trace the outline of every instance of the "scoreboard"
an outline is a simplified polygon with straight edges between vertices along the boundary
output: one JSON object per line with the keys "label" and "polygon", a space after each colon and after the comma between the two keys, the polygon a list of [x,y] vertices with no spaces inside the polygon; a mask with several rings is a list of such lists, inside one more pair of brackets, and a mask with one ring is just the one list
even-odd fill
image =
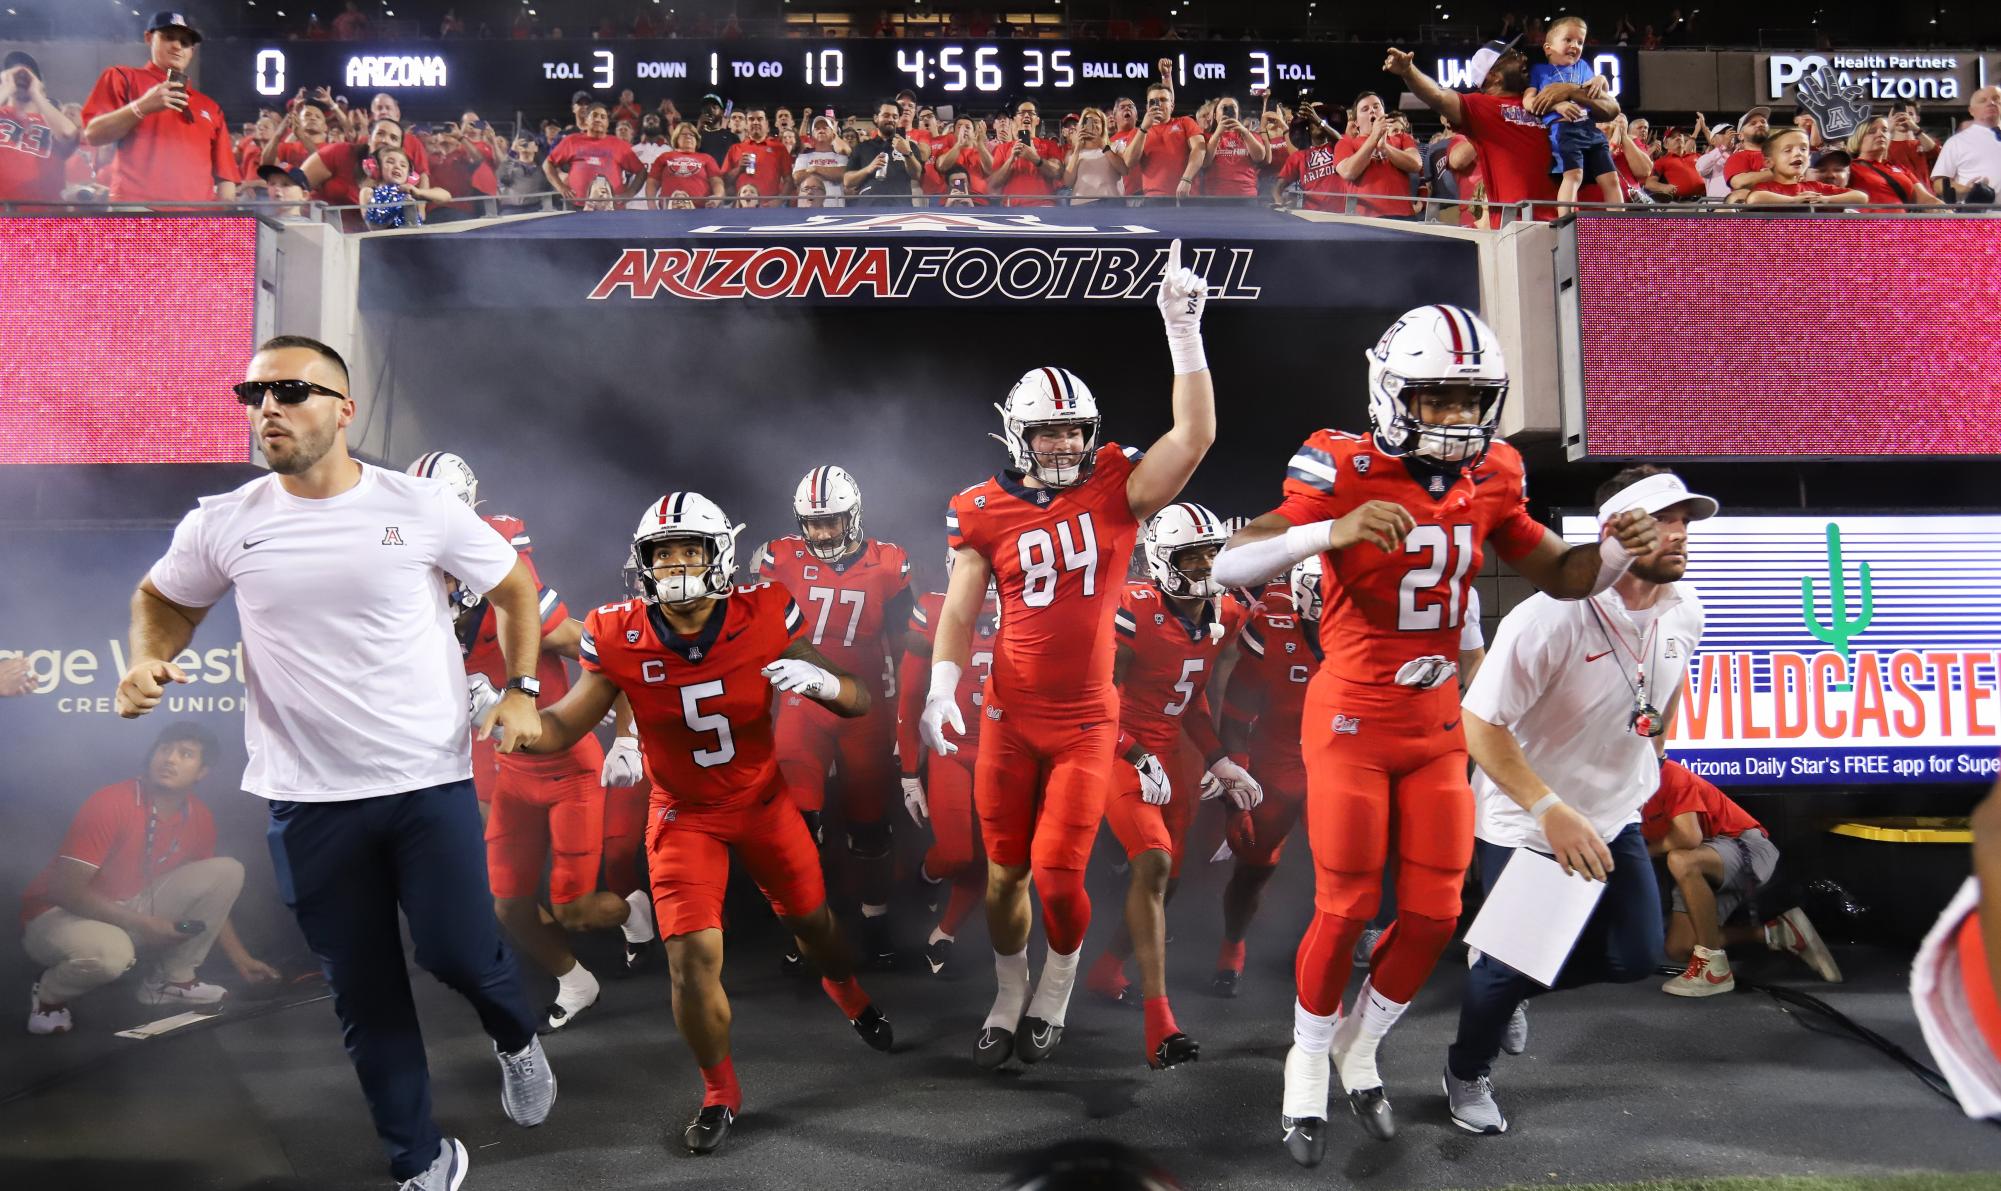
{"label": "scoreboard", "polygon": [[[628,87],[648,106],[665,94],[691,116],[694,99],[712,90],[731,102],[823,106],[858,113],[906,88],[925,102],[984,112],[1025,99],[1075,108],[1128,95],[1138,101],[1166,58],[1183,112],[1211,97],[1231,94],[1250,106],[1258,88],[1291,105],[1303,95],[1345,103],[1364,88],[1395,96],[1397,80],[1381,71],[1384,46],[1347,43],[875,39],[632,40],[366,42],[218,41],[203,45],[199,84],[235,119],[323,85],[361,105],[378,90],[395,96],[413,119],[437,119],[474,107],[491,116],[519,108],[529,114],[561,114],[579,89],[610,101]],[[1470,87],[1465,63],[1474,45],[1414,46],[1421,67],[1450,88]],[[1636,72],[1631,50],[1610,46],[1593,54],[1596,67],[1631,107]]]}

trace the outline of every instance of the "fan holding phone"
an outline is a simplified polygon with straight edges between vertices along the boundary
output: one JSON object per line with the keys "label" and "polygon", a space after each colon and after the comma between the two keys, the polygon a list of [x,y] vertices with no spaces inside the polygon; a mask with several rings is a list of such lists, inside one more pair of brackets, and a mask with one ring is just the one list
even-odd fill
{"label": "fan holding phone", "polygon": [[100,75],[82,111],[84,143],[95,147],[115,144],[117,153],[100,177],[108,182],[113,202],[134,202],[234,200],[239,168],[224,114],[214,100],[190,87],[186,75],[201,37],[180,12],[159,12],[149,20],[144,35],[150,57],[146,67],[111,66]]}

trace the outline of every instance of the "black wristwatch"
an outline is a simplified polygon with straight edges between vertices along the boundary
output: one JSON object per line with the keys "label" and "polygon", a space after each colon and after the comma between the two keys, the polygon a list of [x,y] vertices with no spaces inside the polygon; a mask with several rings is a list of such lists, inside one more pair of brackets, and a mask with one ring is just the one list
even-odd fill
{"label": "black wristwatch", "polygon": [[541,692],[541,685],[538,678],[531,676],[523,676],[511,679],[502,687],[503,692],[517,690],[523,692],[533,700],[538,700]]}

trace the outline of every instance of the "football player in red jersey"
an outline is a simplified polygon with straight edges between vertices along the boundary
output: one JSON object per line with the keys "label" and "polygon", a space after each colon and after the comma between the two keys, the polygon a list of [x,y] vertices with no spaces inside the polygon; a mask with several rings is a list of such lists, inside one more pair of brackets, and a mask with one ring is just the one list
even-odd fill
{"label": "football player in red jersey", "polygon": [[[1371,434],[1317,431],[1291,456],[1280,507],[1255,519],[1218,555],[1214,574],[1225,585],[1260,584],[1316,553],[1323,556],[1321,644],[1327,660],[1309,682],[1301,717],[1309,841],[1316,865],[1315,917],[1297,953],[1294,1044],[1286,1063],[1283,1120],[1288,1151],[1305,1166],[1324,1157],[1330,1046],[1351,1106],[1374,1137],[1392,1136],[1395,1123],[1374,1062],[1377,1046],[1427,977],[1455,927],[1473,839],[1473,810],[1454,661],[1469,586],[1487,542],[1537,587],[1561,599],[1603,592],[1657,539],[1653,519],[1637,509],[1610,522],[1601,542],[1573,547],[1528,515],[1520,456],[1494,436],[1509,379],[1497,337],[1481,320],[1460,307],[1441,305],[1413,309],[1397,321],[1368,353]],[[1383,870],[1394,850],[1399,911],[1373,955],[1369,976],[1349,1011],[1337,1017],[1354,942],[1377,909]]]}
{"label": "football player in red jersey", "polygon": [[812,644],[844,671],[854,675],[869,689],[872,710],[860,719],[846,720],[796,692],[781,698],[777,719],[777,759],[785,784],[819,840],[830,766],[838,766],[848,853],[860,876],[864,957],[877,967],[893,967],[896,959],[890,935],[889,899],[894,873],[889,813],[896,794],[895,707],[888,697],[883,678],[910,613],[909,561],[901,546],[864,537],[861,494],[853,477],[837,465],[809,470],[795,492],[794,509],[800,532],[767,542],[758,556],[757,574],[784,586],[802,604]]}
{"label": "football player in red jersey", "polygon": [[710,1153],[722,1144],[743,1101],[730,1058],[730,1007],[720,981],[723,899],[732,849],[757,881],[778,916],[823,974],[822,986],[870,1046],[886,1051],[892,1043],[890,1024],[853,978],[851,963],[829,907],[814,842],[785,787],[774,753],[773,695],[803,694],[845,717],[858,718],[869,711],[869,690],[854,677],[838,672],[805,638],[805,618],[784,588],[768,583],[735,587],[735,536],[740,532],[713,502],[696,493],[678,491],[649,506],[635,533],[628,567],[639,597],[590,612],[580,646],[584,672],[566,698],[541,713],[543,734],[531,747],[536,752],[561,751],[588,733],[624,692],[630,703],[652,781],[648,845],[652,887],[660,930],[667,940],[675,1021],[701,1068],[706,1096],[682,1135],[691,1152]]}
{"label": "football player in red jersey", "polygon": [[[651,937],[651,906],[632,903],[617,893],[597,890],[604,838],[605,801],[599,781],[605,755],[595,736],[585,736],[567,751],[552,756],[498,755],[491,740],[475,737],[475,785],[485,822],[488,874],[497,917],[530,960],[557,980],[557,998],[545,1009],[545,1030],[563,1029],[599,999],[600,987],[595,975],[577,960],[565,932],[624,927],[629,937],[637,925]],[[475,724],[497,703],[507,675],[494,621],[484,600],[447,576],[448,597],[454,609],[454,626],[467,670]],[[538,705],[554,704],[571,687],[563,657],[578,658],[582,626],[537,575],[543,642],[536,676]],[[430,451],[407,468],[409,474],[441,480],[470,508],[478,508],[478,478],[457,454]],[[482,514],[483,519],[511,542],[535,575],[525,527],[512,516]],[[549,875],[549,905],[545,910],[539,895],[545,869]]]}
{"label": "football player in red jersey", "polygon": [[[1082,882],[1116,756],[1117,719],[1112,622],[1139,523],[1173,501],[1215,439],[1214,391],[1199,332],[1206,287],[1201,276],[1182,266],[1178,239],[1166,253],[1158,294],[1173,363],[1173,426],[1146,455],[1099,441],[1096,402],[1079,378],[1060,368],[1039,368],[1021,377],[1000,410],[1013,467],[951,498],[946,530],[956,558],[938,623],[929,688],[920,721],[925,744],[935,753],[951,755],[959,747],[944,733],[966,734],[957,691],[971,660],[973,626],[991,576],[1003,607],[999,647],[987,682],[974,794],[989,858],[987,909],[999,988],[976,1045],[981,1067],[996,1068],[1012,1054],[1031,1064],[1047,1056],[1060,1041],[1091,905]],[[1044,906],[1048,957],[1031,999],[1026,943],[1030,925],[1028,885],[1031,869]]]}
{"label": "football player in red jersey", "polygon": [[[956,976],[960,968],[952,962],[957,930],[984,896],[987,882],[985,860],[973,797],[973,780],[983,701],[982,688],[998,645],[1000,606],[991,582],[973,629],[970,666],[961,677],[957,698],[969,729],[954,754],[925,754],[919,727],[936,627],[945,597],[944,593],[924,593],[913,607],[899,670],[898,752],[904,766],[900,778],[906,809],[920,829],[928,823],[934,838],[919,868],[920,879],[935,892],[949,881],[942,913],[926,940],[924,954],[933,976]],[[951,569],[952,554],[947,555],[947,575]]]}
{"label": "football player in red jersey", "polygon": [[1131,993],[1123,971],[1125,958],[1136,953],[1140,969],[1146,1060],[1156,1070],[1199,1058],[1199,1046],[1176,1024],[1165,988],[1165,906],[1178,883],[1187,832],[1198,798],[1226,792],[1240,811],[1255,807],[1263,795],[1256,781],[1223,752],[1205,691],[1245,621],[1247,607],[1222,594],[1210,575],[1212,560],[1227,538],[1220,519],[1200,505],[1181,501],[1162,510],[1150,523],[1146,549],[1152,579],[1127,585],[1114,620],[1118,641],[1114,675],[1119,692],[1119,753],[1125,764],[1113,766],[1105,817],[1130,860],[1130,876],[1123,923],[1086,982],[1106,998],[1129,1003]]}

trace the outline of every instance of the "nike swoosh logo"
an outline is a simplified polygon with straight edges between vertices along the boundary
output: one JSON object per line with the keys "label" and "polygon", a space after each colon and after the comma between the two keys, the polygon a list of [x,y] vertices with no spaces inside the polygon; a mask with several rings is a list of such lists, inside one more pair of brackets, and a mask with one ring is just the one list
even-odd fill
{"label": "nike swoosh logo", "polygon": [[1720,976],[1712,972],[1705,971],[1705,978],[1712,984],[1720,984],[1732,978],[1730,973],[1726,973]]}
{"label": "nike swoosh logo", "polygon": [[1032,1038],[1035,1044],[1039,1046],[1045,1044],[1053,1031],[1053,1027],[1033,1031]]}
{"label": "nike swoosh logo", "polygon": [[944,966],[943,964],[932,960],[926,957],[926,961],[933,975],[935,975],[941,972]]}
{"label": "nike swoosh logo", "polygon": [[723,639],[725,642],[733,640],[744,632],[745,628],[741,628],[731,633],[725,635]]}
{"label": "nike swoosh logo", "polygon": [[988,1049],[997,1043],[997,1038],[983,1034],[978,1043],[978,1049],[983,1050]]}
{"label": "nike swoosh logo", "polygon": [[1477,486],[1485,483],[1495,477],[1493,473],[1483,474],[1477,474],[1472,477],[1473,484]]}
{"label": "nike swoosh logo", "polygon": [[263,539],[258,539],[254,541],[246,539],[243,544],[243,549],[246,551],[271,539],[268,536]]}
{"label": "nike swoosh logo", "polygon": [[1610,650],[1594,654],[1588,654],[1585,659],[1587,663],[1595,661],[1610,655]]}
{"label": "nike swoosh logo", "polygon": [[1442,725],[1442,730],[1446,731],[1450,731],[1458,727],[1460,723],[1460,719],[1456,719]]}

